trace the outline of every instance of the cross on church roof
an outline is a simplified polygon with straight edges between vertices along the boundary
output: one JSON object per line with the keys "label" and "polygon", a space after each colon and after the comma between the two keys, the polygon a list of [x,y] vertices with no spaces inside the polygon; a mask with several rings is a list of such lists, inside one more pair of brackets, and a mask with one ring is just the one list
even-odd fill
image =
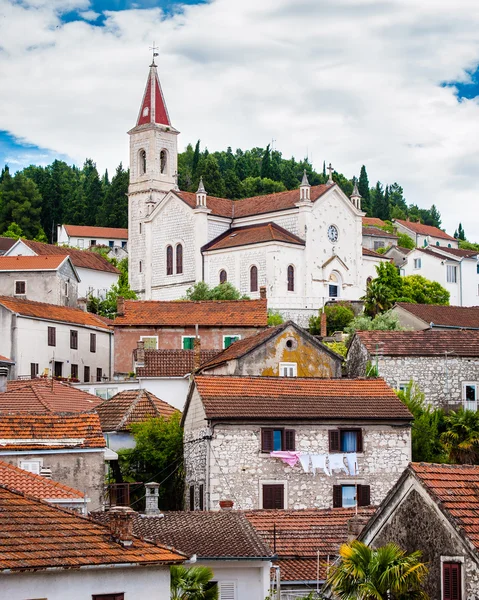
{"label": "cross on church roof", "polygon": [[327,185],[332,185],[334,182],[332,178],[332,173],[334,172],[334,168],[332,166],[330,162],[329,165],[327,168],[328,172],[329,170],[329,174],[328,178]]}

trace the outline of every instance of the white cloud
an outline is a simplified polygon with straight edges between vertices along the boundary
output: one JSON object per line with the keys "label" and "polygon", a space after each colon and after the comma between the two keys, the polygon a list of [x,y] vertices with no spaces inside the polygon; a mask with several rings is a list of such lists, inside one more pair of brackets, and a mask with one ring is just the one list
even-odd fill
{"label": "white cloud", "polygon": [[371,181],[401,182],[408,200],[426,208],[435,202],[443,216],[443,224],[452,232],[461,219],[469,237],[479,240],[479,213],[474,210],[479,191],[479,106],[475,100],[456,101],[453,89],[440,87],[442,81],[467,81],[466,69],[474,69],[479,59],[479,4],[474,0],[456,0],[454,6],[435,0],[266,0],[216,0],[206,4],[183,7],[182,11],[166,19],[160,9],[107,12],[104,28],[82,21],[62,24],[57,13],[73,9],[89,11],[87,0],[30,0],[21,4],[0,0],[0,77],[7,85],[0,86],[0,129],[82,162],[87,155],[95,159],[101,169],[128,162],[128,129],[134,125],[148,70],[148,48],[154,39],[160,47],[159,71],[173,124],[182,131],[180,146],[199,138],[210,150],[265,145],[272,139],[285,156],[309,154],[318,169],[324,158],[349,177],[366,164]]}
{"label": "white cloud", "polygon": [[79,15],[84,19],[88,21],[95,21],[101,16],[100,13],[96,12],[93,10],[89,10],[80,12],[79,11]]}

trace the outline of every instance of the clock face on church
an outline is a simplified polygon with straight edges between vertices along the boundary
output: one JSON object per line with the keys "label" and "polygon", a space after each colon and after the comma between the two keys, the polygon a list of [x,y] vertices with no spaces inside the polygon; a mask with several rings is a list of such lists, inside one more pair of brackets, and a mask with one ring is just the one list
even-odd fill
{"label": "clock face on church", "polygon": [[328,229],[328,238],[330,241],[331,242],[336,242],[338,239],[338,230],[336,226],[332,225],[330,225]]}

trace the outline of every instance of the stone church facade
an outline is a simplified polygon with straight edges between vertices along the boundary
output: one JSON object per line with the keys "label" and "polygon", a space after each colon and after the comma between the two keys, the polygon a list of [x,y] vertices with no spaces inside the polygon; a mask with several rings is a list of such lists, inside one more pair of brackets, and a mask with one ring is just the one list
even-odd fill
{"label": "stone church facade", "polygon": [[209,196],[201,183],[196,194],[178,190],[177,182],[177,130],[172,126],[161,89],[156,66],[152,63],[136,125],[130,132],[129,241],[129,272],[131,286],[142,299],[169,300],[181,298],[189,287],[202,279],[212,286],[227,280],[243,293],[258,299],[260,286],[267,286],[268,307],[302,324],[306,324],[309,317],[331,299],[358,300],[364,293],[367,279],[375,274],[374,266],[385,258],[363,252],[361,199],[356,189],[349,199],[330,178],[327,184],[311,187],[305,175],[299,189],[235,201]]}

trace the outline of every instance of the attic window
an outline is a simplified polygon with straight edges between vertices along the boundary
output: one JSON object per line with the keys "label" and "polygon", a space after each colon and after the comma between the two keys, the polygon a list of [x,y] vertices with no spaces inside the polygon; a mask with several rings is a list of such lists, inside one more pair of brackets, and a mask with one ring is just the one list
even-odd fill
{"label": "attic window", "polygon": [[290,338],[286,340],[286,347],[288,350],[292,350],[296,349],[297,345],[296,340],[292,338]]}

